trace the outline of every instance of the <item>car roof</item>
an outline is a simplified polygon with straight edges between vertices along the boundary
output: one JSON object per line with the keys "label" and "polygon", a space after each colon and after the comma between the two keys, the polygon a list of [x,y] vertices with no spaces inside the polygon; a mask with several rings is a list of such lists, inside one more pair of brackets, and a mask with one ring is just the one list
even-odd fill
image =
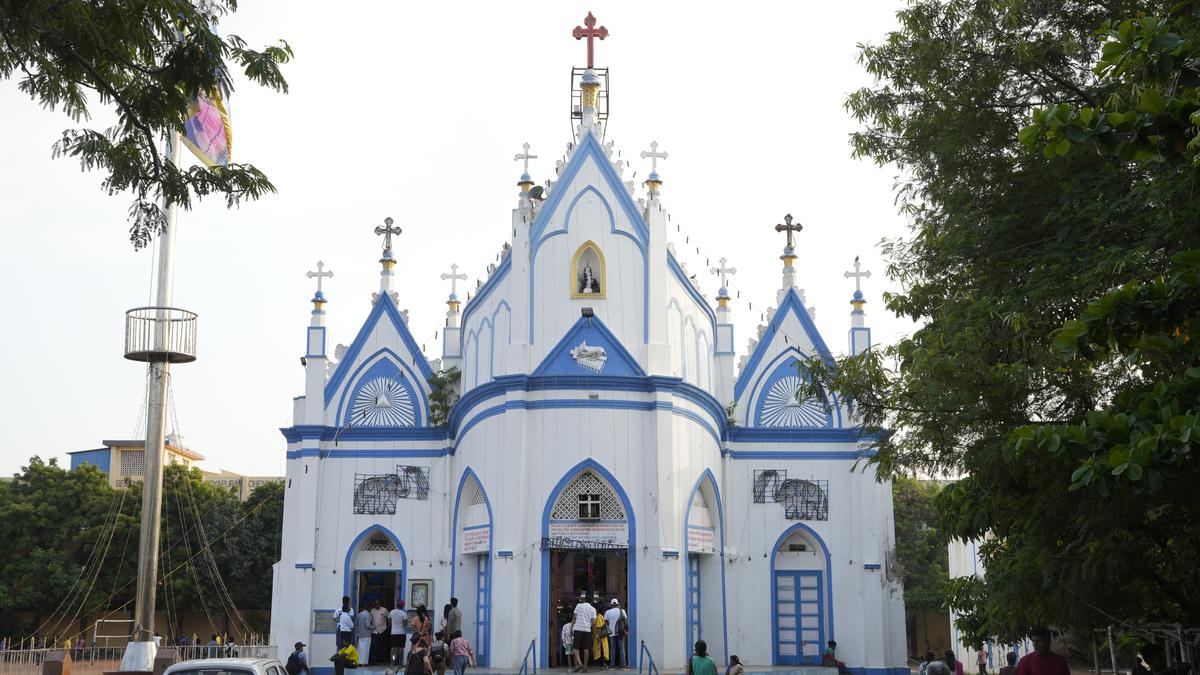
{"label": "car roof", "polygon": [[197,659],[179,662],[170,666],[164,673],[187,669],[209,669],[221,667],[246,667],[263,666],[279,662],[275,659],[269,658],[215,658],[213,659]]}

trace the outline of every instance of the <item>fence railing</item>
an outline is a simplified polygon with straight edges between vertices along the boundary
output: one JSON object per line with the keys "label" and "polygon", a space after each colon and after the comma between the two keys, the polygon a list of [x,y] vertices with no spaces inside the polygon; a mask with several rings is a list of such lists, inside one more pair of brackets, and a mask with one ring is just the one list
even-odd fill
{"label": "fence railing", "polygon": [[659,675],[658,669],[650,652],[646,646],[645,640],[641,641],[638,660],[638,674],[642,675],[644,664],[646,668],[645,675]]}
{"label": "fence railing", "polygon": [[[519,675],[537,675],[537,669],[536,638],[531,642],[526,652],[519,671]],[[530,666],[532,658],[532,669],[530,672]]]}
{"label": "fence railing", "polygon": [[[118,670],[126,647],[98,647],[91,646],[83,648],[0,649],[0,675],[40,675],[43,665],[49,657],[60,658],[65,653],[71,656],[73,675],[97,675]],[[276,647],[272,645],[189,645],[170,647],[176,650],[180,661],[219,658],[275,658],[277,653]]]}

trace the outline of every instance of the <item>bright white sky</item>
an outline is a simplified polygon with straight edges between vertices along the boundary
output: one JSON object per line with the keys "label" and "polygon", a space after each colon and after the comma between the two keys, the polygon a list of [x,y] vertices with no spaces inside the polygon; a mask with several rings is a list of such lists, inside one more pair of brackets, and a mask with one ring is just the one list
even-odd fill
{"label": "bright white sky", "polygon": [[[666,206],[683,232],[671,232],[681,259],[698,273],[724,256],[740,271],[731,281],[740,355],[780,283],[778,256],[784,240],[772,228],[789,211],[806,227],[798,238],[798,277],[830,349],[845,353],[853,282],[842,277],[857,254],[874,276],[863,285],[875,341],[890,342],[913,327],[885,313],[879,296],[894,285],[885,279],[877,242],[907,232],[892,200],[896,169],[851,159],[847,139],[856,124],[842,108],[847,93],[872,81],[857,62],[857,42],[881,42],[902,0],[838,3],[738,3],[716,12],[658,2],[550,3],[372,3],[368,11],[332,11],[330,3],[248,2],[221,27],[258,45],[282,36],[295,48],[296,60],[285,68],[292,92],[284,97],[244,83],[233,95],[234,161],[254,163],[271,177],[279,194],[229,212],[218,197],[181,216],[174,304],[199,313],[199,360],[173,369],[178,429],[211,467],[264,475],[282,473],[285,444],[277,428],[289,425],[292,398],[304,390],[300,361],[314,284],[303,275],[320,259],[337,275],[326,283],[331,344],[352,342],[377,287],[380,241],[371,230],[389,215],[405,230],[396,243],[398,292],[417,340],[437,359],[448,285],[437,277],[457,261],[471,291],[508,237],[520,166],[511,159],[527,140],[536,155],[529,172],[544,183],[570,140],[569,69],[585,62],[585,46],[569,36],[591,8],[611,35],[597,46],[597,65],[612,68],[608,135],[643,180],[650,165],[636,156],[654,139],[671,157],[660,164]],[[0,253],[0,296],[6,319],[0,330],[0,350],[9,362],[0,396],[5,433],[0,473],[16,472],[34,453],[46,457],[99,446],[102,439],[141,438],[144,365],[123,360],[123,311],[151,301],[152,253],[134,251],[126,239],[128,195],[108,196],[99,189],[101,177],[50,156],[50,146],[70,121],[31,102],[9,82],[1,84],[0,222],[8,238]],[[719,284],[705,272],[702,288],[711,299]]]}

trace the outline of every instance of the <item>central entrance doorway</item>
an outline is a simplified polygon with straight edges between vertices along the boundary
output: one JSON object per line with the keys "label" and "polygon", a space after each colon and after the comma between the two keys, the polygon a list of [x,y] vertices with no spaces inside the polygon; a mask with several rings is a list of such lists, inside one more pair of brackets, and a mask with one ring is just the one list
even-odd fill
{"label": "central entrance doorway", "polygon": [[550,607],[547,615],[551,617],[549,629],[550,641],[550,667],[567,667],[561,637],[562,627],[573,620],[573,613],[581,594],[602,613],[610,607],[611,598],[620,599],[622,607],[626,606],[628,595],[628,551],[624,549],[606,550],[575,549],[550,549]]}
{"label": "central entrance doorway", "polygon": [[562,629],[569,622],[573,622],[574,610],[582,595],[603,614],[615,597],[630,616],[630,632],[625,641],[633,643],[636,596],[635,558],[630,555],[634,537],[633,516],[629,502],[611,475],[592,460],[586,460],[566,475],[551,493],[544,514],[542,548],[543,586],[542,666],[565,667],[570,665],[563,648]]}

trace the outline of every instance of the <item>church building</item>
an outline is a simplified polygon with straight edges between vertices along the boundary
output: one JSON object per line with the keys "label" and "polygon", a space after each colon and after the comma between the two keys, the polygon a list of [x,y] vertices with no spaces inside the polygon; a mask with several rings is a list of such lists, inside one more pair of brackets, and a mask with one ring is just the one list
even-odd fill
{"label": "church building", "polygon": [[[858,675],[906,674],[902,589],[895,573],[891,486],[858,461],[871,454],[871,444],[842,399],[802,396],[803,359],[832,357],[797,284],[796,232],[790,215],[781,224],[781,281],[770,313],[739,359],[724,260],[713,271],[721,283],[713,304],[683,269],[667,241],[667,213],[656,143],[643,155],[653,169],[639,186],[605,137],[608,72],[592,63],[592,41],[608,34],[591,16],[573,34],[588,41],[588,67],[573,69],[576,131],[553,178],[539,184],[529,175],[527,144],[511,222],[495,228],[512,236],[488,277],[464,304],[450,286],[440,361],[428,361],[408,330],[404,291],[394,290],[395,269],[407,257],[390,218],[375,233],[383,235],[380,283],[361,328],[347,348],[330,349],[320,265],[305,353],[306,385],[288,428],[282,556],[274,568],[271,644],[306,643],[317,671],[337,648],[333,612],[348,595],[355,610],[375,602],[426,605],[440,621],[443,606],[455,596],[481,667],[563,666],[559,633],[581,594],[606,608],[615,597],[629,616],[628,654],[635,666],[643,647],[661,670],[681,670],[696,640],[703,639],[720,668],[733,653],[747,665],[819,665],[827,642],[837,640],[836,657]],[[857,264],[848,323],[848,350],[857,354],[871,346]],[[442,275],[454,285],[466,275]]]}

